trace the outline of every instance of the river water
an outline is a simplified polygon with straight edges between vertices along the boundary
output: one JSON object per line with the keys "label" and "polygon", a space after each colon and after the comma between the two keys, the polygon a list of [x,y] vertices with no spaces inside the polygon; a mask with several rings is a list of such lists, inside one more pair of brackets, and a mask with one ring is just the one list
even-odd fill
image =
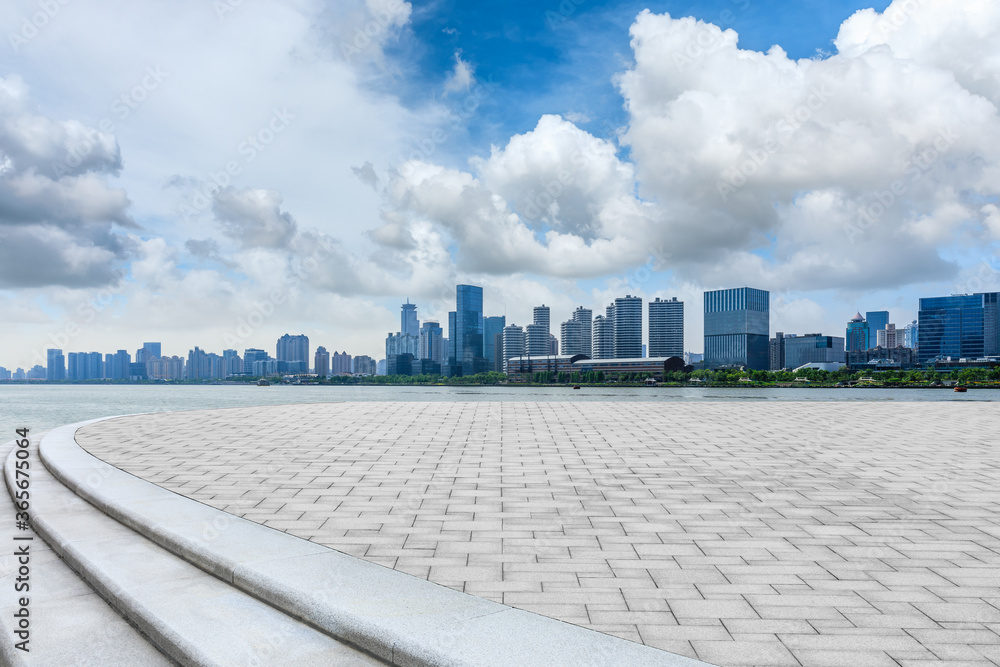
{"label": "river water", "polygon": [[166,411],[299,403],[358,401],[733,401],[1000,401],[1000,389],[975,389],[963,394],[947,389],[801,388],[608,387],[585,387],[576,391],[568,387],[442,386],[309,386],[275,385],[267,387],[247,385],[33,385],[0,383],[0,443],[13,438],[14,429],[23,426],[38,431],[61,425],[103,416]]}

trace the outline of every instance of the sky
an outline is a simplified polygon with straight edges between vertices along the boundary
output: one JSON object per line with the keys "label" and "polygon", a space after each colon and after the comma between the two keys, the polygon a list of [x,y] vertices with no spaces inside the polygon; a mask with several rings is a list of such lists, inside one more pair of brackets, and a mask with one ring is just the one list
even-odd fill
{"label": "sky", "polygon": [[534,305],[550,305],[554,331],[580,305],[599,313],[616,295],[685,300],[685,348],[702,351],[702,293],[745,285],[771,291],[771,332],[842,334],[855,311],[887,310],[900,328],[916,318],[918,297],[1000,290],[1000,4],[986,0],[911,0],[888,2],[727,0],[643,3],[584,0],[483,2],[375,0],[207,0],[71,2],[8,0],[0,8],[0,363],[10,369],[45,363],[45,350],[112,352],[159,340],[166,355],[256,347],[272,351],[279,335],[305,333],[314,347],[382,358],[385,335],[399,329],[400,303],[416,302],[420,319],[446,323],[459,282],[484,286],[486,313],[526,325]]}

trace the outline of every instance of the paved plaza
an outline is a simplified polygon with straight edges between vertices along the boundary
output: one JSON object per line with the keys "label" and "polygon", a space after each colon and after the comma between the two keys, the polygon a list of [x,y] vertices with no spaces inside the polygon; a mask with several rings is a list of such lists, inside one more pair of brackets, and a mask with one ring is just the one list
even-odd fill
{"label": "paved plaza", "polygon": [[95,456],[151,482],[239,516],[461,591],[722,666],[1000,666],[1000,409],[992,402],[746,402],[334,403],[198,411],[128,417],[83,427],[76,440]]}

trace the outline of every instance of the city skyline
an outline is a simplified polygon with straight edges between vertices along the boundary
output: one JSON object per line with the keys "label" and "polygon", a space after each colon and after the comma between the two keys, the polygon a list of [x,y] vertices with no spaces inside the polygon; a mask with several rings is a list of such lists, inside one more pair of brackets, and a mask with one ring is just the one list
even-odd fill
{"label": "city skyline", "polygon": [[[25,38],[16,27],[38,10],[33,0],[11,0],[0,11],[15,38],[0,65],[5,169],[0,174],[0,302],[5,326],[0,342],[5,364],[26,367],[43,361],[46,349],[128,348],[153,334],[169,349],[234,349],[293,330],[373,358],[406,296],[446,327],[446,295],[455,284],[481,284],[490,295],[489,312],[527,323],[533,306],[545,302],[553,311],[552,333],[578,305],[598,313],[622,294],[697,303],[702,292],[751,283],[772,293],[772,328],[784,331],[839,331],[846,313],[889,310],[898,324],[916,319],[918,297],[995,290],[1000,270],[999,192],[989,175],[1000,161],[1000,94],[995,67],[1000,9],[995,3],[905,2],[752,3],[664,1],[649,11],[631,2],[565,5],[573,11],[516,5],[496,10],[353,1],[296,5],[265,0],[219,14],[205,3],[130,3],[128,12],[63,4],[43,28]],[[686,318],[685,340],[702,340],[702,317]],[[354,45],[356,30],[375,25],[363,49]]]}

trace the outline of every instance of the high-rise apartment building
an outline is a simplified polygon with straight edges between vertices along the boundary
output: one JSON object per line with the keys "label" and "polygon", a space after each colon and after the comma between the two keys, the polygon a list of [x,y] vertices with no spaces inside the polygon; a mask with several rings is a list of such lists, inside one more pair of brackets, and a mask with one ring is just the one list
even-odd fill
{"label": "high-rise apartment building", "polygon": [[543,324],[535,323],[525,326],[526,344],[526,354],[529,356],[548,356],[550,352],[549,332]]}
{"label": "high-rise apartment building", "polygon": [[361,375],[376,375],[377,371],[377,363],[372,357],[365,355],[361,355],[353,357],[353,373]]}
{"label": "high-rise apartment building", "polygon": [[586,354],[585,350],[591,346],[585,345],[584,335],[584,323],[576,320],[572,319],[564,322],[560,326],[560,336],[561,348],[564,355],[571,355]]}
{"label": "high-rise apartment building", "polygon": [[331,360],[332,375],[350,375],[352,372],[352,357],[344,351],[345,352],[339,352],[334,351]]}
{"label": "high-rise apartment building", "polygon": [[704,298],[704,329],[705,365],[708,369],[723,366],[742,366],[755,370],[767,370],[769,366],[769,292],[747,287],[705,292]]}
{"label": "high-rise apartment building", "polygon": [[[242,374],[243,368],[243,361],[240,357],[237,350],[233,349],[225,349],[222,356],[223,362],[223,377],[226,378],[233,376]],[[152,356],[147,351],[147,358],[158,358],[159,355]]]}
{"label": "high-rise apartment building", "polygon": [[417,316],[417,305],[409,303],[407,298],[407,302],[401,306],[401,324],[400,333],[419,337],[420,323]]}
{"label": "high-rise apartment building", "polygon": [[504,370],[506,373],[507,363],[512,358],[524,356],[526,352],[526,347],[525,332],[523,328],[514,324],[505,327],[503,333],[503,341],[502,345],[503,349]]}
{"label": "high-rise apartment building", "polygon": [[533,324],[543,326],[547,334],[551,332],[550,325],[550,307],[543,305],[534,307],[533,312]]}
{"label": "high-rise apartment building", "polygon": [[61,349],[47,349],[47,356],[46,374],[45,379],[48,381],[61,381],[66,379],[66,371],[65,358]]}
{"label": "high-rise apartment building", "polygon": [[1000,311],[998,307],[999,292],[941,297],[921,298],[919,302],[917,358],[919,364],[923,365],[937,358],[977,358],[1000,355]]}
{"label": "high-rise apartment building", "polygon": [[614,358],[614,334],[613,317],[610,318],[606,315],[599,315],[594,318],[592,325],[592,358],[597,359],[610,359]]}
{"label": "high-rise apartment building", "polygon": [[669,300],[662,300],[658,298],[648,303],[649,317],[649,344],[648,349],[650,357],[683,357],[684,349],[684,302],[680,301],[675,297]]}
{"label": "high-rise apartment building", "polygon": [[869,342],[871,339],[869,325],[859,312],[848,322],[846,333],[846,352],[861,351],[869,349]]}
{"label": "high-rise apartment building", "polygon": [[298,373],[307,373],[309,369],[309,338],[304,335],[292,335],[286,334],[277,340],[276,351],[276,358],[279,363],[279,372]]}
{"label": "high-rise apartment building", "polygon": [[624,297],[616,298],[614,304],[614,358],[620,359],[633,358],[642,358],[642,297],[628,295]]}
{"label": "high-rise apartment building", "polygon": [[904,329],[904,340],[903,345],[908,348],[912,349],[916,349],[918,344],[918,324],[917,320],[913,320],[910,324],[906,325]]}
{"label": "high-rise apartment building", "polygon": [[889,322],[889,311],[867,311],[865,319],[868,325],[869,334],[869,338],[867,343],[868,349],[877,347],[878,332],[884,330]]}
{"label": "high-rise apartment building", "polygon": [[454,329],[448,332],[455,358],[448,360],[452,375],[468,376],[486,371],[486,361],[484,356],[483,325],[483,287],[468,285],[457,285],[456,290],[456,309],[454,317]]}
{"label": "high-rise apartment building", "polygon": [[324,346],[317,346],[314,356],[314,363],[313,372],[320,378],[330,377],[330,354]]}
{"label": "high-rise apartment building", "polygon": [[775,337],[769,340],[769,370],[774,371],[784,370],[786,368],[785,361],[785,334],[782,332],[776,332]]}
{"label": "high-rise apartment building", "polygon": [[491,316],[484,318],[484,356],[489,370],[495,369],[497,362],[497,357],[502,355],[502,347],[498,350],[495,344],[497,335],[501,335],[506,325],[506,316]]}

